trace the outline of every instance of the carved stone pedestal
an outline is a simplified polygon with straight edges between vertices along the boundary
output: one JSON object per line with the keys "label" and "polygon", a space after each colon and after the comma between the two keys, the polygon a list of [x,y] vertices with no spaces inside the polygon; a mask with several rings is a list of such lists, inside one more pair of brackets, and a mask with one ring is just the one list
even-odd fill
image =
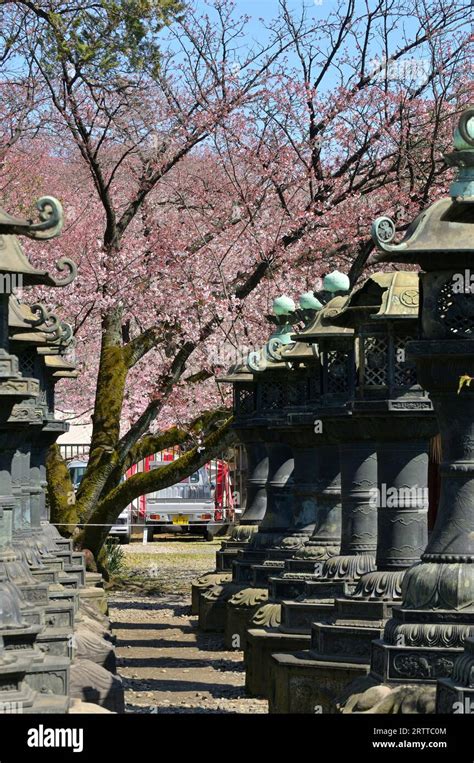
{"label": "carved stone pedestal", "polygon": [[463,714],[474,715],[474,636],[466,640],[464,653],[456,660],[451,677],[440,679],[437,686],[436,705],[436,712],[450,714]]}

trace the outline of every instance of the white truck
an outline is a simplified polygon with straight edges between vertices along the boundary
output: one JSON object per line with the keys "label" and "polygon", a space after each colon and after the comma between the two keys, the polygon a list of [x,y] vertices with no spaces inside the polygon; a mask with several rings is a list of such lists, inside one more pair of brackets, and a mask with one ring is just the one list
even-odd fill
{"label": "white truck", "polygon": [[[151,542],[155,532],[182,532],[202,535],[209,541],[217,531],[223,520],[216,521],[216,513],[213,496],[214,487],[210,482],[207,469],[203,467],[177,484],[146,495],[145,523],[146,539]],[[154,461],[149,465],[153,468],[158,468],[168,465],[166,461]]]}
{"label": "white truck", "polygon": [[[115,521],[114,525],[110,528],[109,535],[118,539],[123,543],[129,543],[131,536],[131,506],[129,505],[123,510]],[[86,470],[87,461],[80,459],[72,459],[67,465],[75,493],[76,493]]]}

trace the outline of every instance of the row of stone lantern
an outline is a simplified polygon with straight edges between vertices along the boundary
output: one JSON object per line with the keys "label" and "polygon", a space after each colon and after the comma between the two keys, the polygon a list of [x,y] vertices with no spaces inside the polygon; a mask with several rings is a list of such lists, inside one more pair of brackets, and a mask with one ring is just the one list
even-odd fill
{"label": "row of stone lantern", "polygon": [[[235,384],[236,427],[258,425],[260,445],[264,444],[268,457],[267,512],[247,549],[233,561],[233,574],[212,588],[212,576],[204,582],[199,599],[200,627],[225,631],[226,645],[245,649],[247,691],[268,698],[273,712],[312,712],[315,707],[333,711],[339,701],[350,712],[388,701],[387,695],[408,698],[408,707],[432,708],[436,680],[440,679],[437,705],[443,712],[472,699],[473,623],[472,510],[470,504],[472,419],[470,387],[458,394],[459,378],[471,376],[472,295],[453,288],[472,251],[473,169],[473,110],[464,113],[449,162],[462,168],[450,199],[440,201],[418,218],[403,243],[393,245],[394,225],[386,218],[376,221],[373,235],[385,258],[424,267],[420,329],[418,275],[410,272],[376,273],[348,297],[335,297],[311,317],[291,346],[272,337],[257,359],[253,356],[227,379]],[[440,428],[443,449],[440,514],[426,548],[428,443]],[[351,679],[365,677],[368,693],[354,696]],[[440,273],[440,263],[449,252],[449,270]],[[242,409],[239,383],[246,383]],[[267,528],[278,531],[270,543]],[[260,493],[266,473],[261,471]]]}
{"label": "row of stone lantern", "polygon": [[[321,417],[328,437],[338,442],[341,473],[342,528],[340,553],[318,568],[305,583],[303,594],[296,606],[283,602],[282,627],[296,626],[291,614],[297,613],[301,637],[306,630],[306,649],[296,654],[289,640],[287,652],[279,651],[278,638],[251,629],[247,655],[248,685],[251,689],[257,663],[268,643],[275,654],[271,684],[259,689],[270,696],[271,708],[276,711],[306,712],[317,706],[326,711],[350,679],[368,673],[371,639],[379,636],[392,607],[401,595],[401,583],[405,570],[417,560],[426,543],[428,439],[436,433],[436,425],[430,403],[416,381],[413,368],[406,363],[405,345],[416,329],[417,315],[416,274],[400,273],[372,275],[331,319],[332,327],[353,328],[353,352],[348,348],[343,356],[347,365],[356,369],[356,382],[339,409],[330,404]],[[332,352],[327,336],[319,345],[323,355]],[[287,688],[296,681],[302,691],[290,693]],[[322,340],[316,331],[313,340]]]}
{"label": "row of stone lantern", "polygon": [[66,259],[58,262],[59,269],[70,271],[61,281],[32,266],[15,235],[24,235],[31,239],[46,239],[58,234],[62,225],[62,209],[57,201],[48,197],[39,201],[40,222],[36,223],[12,217],[0,209],[0,275],[3,287],[0,294],[0,395],[2,402],[0,417],[0,674],[0,707],[3,712],[74,712],[81,708],[70,700],[88,700],[111,710],[123,710],[123,692],[120,679],[115,675],[115,658],[108,620],[104,613],[105,596],[99,576],[86,572],[83,554],[73,551],[71,541],[61,537],[57,529],[49,523],[46,498],[46,454],[49,447],[68,426],[54,417],[54,389],[58,379],[75,377],[77,373],[66,357],[72,338],[72,329],[38,304],[30,307],[15,297],[16,288],[39,285],[62,286],[71,282],[75,274],[75,265]]}
{"label": "row of stone lantern", "polygon": [[403,707],[404,702],[413,704],[413,686],[419,686],[418,703],[434,702],[435,685],[437,711],[445,713],[472,713],[474,694],[474,663],[473,646],[474,624],[474,389],[460,382],[474,376],[474,308],[470,267],[474,246],[474,110],[471,106],[462,113],[454,138],[454,151],[445,157],[448,164],[459,171],[450,189],[450,198],[441,198],[417,217],[399,243],[394,243],[395,225],[389,218],[380,218],[374,222],[372,235],[380,253],[377,260],[419,265],[422,302],[420,309],[420,337],[406,348],[416,364],[419,380],[433,402],[439,426],[442,452],[440,501],[435,525],[419,563],[410,568],[405,577],[401,605],[394,610],[381,638],[372,645],[370,680],[376,685],[362,694],[352,694],[344,707],[350,711],[375,710],[382,705],[391,713]]}

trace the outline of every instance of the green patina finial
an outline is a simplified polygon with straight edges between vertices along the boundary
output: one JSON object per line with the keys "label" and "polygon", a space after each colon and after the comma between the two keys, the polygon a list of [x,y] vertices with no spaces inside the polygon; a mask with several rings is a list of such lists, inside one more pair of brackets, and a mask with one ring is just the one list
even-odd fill
{"label": "green patina finial", "polygon": [[302,310],[312,310],[317,311],[321,310],[323,306],[321,302],[316,298],[313,292],[309,291],[302,294],[299,299],[299,304]]}
{"label": "green patina finial", "polygon": [[295,312],[296,306],[292,298],[285,295],[275,298],[273,302],[273,311],[276,316],[286,316],[291,314]]}
{"label": "green patina finial", "polygon": [[350,281],[349,277],[345,274],[336,270],[331,273],[325,276],[323,280],[323,290],[327,291],[331,293],[342,292],[348,292],[350,288]]}
{"label": "green patina finial", "polygon": [[454,151],[444,157],[448,165],[458,167],[458,172],[457,176],[450,187],[450,194],[453,199],[459,201],[467,201],[472,203],[474,200],[474,107],[468,107],[460,116],[458,125],[454,133]]}

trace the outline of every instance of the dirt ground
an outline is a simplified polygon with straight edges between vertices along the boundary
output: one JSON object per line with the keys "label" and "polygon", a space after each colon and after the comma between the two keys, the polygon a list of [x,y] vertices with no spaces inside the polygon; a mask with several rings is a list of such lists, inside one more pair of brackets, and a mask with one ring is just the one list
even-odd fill
{"label": "dirt ground", "polygon": [[123,555],[117,588],[109,594],[110,615],[117,640],[117,652],[118,672],[123,678],[126,695],[126,711],[132,713],[267,713],[267,702],[246,697],[244,690],[244,674],[242,653],[226,651],[220,634],[202,634],[197,629],[197,617],[191,615],[191,583],[197,576],[214,568],[215,553],[221,541],[208,542],[184,538],[156,539],[146,546],[136,542],[122,547]]}

